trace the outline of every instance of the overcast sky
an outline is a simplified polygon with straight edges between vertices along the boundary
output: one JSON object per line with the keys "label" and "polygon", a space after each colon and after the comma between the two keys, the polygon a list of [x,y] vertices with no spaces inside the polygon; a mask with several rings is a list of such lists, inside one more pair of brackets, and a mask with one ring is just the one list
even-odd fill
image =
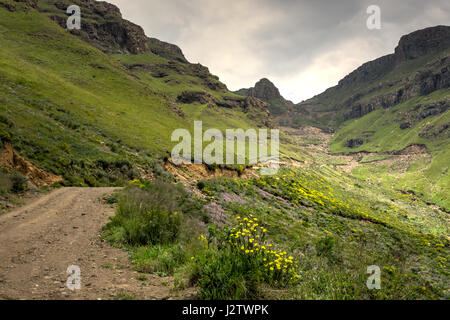
{"label": "overcast sky", "polygon": [[[421,28],[443,24],[450,25],[450,1],[446,0],[368,0],[323,1],[293,0],[106,0],[117,5],[125,18],[143,27],[147,35],[178,45],[190,62],[204,64],[232,90],[253,86],[263,76],[273,81],[285,98],[298,102],[311,97],[336,84],[343,77],[363,63],[393,52],[401,36]],[[370,30],[365,26],[369,15],[366,11],[369,5],[378,5],[381,10],[381,30]]]}

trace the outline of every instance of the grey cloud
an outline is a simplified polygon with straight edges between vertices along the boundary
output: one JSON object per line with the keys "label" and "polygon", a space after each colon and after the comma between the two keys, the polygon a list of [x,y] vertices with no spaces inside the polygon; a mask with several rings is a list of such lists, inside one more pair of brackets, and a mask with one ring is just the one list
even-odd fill
{"label": "grey cloud", "polygon": [[[429,26],[448,23],[450,19],[450,3],[446,0],[409,0],[399,1],[377,0],[310,1],[304,0],[229,0],[225,1],[213,0],[108,0],[120,7],[124,17],[142,26],[148,35],[179,45],[189,60],[204,64],[232,89],[251,86],[262,77],[269,77],[279,87],[282,94],[296,102],[312,96],[336,84],[338,80],[364,62],[392,52],[401,35]],[[366,25],[367,14],[365,9],[372,3],[381,7],[382,30],[367,30]]]}

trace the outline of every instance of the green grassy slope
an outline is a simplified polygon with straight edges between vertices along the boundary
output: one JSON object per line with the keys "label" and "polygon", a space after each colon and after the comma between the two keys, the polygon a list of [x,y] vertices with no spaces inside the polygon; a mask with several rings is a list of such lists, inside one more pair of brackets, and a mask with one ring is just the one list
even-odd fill
{"label": "green grassy slope", "polygon": [[[106,237],[114,243],[129,246],[135,262],[142,271],[165,272],[197,280],[204,297],[210,297],[207,288],[226,289],[223,283],[244,288],[242,292],[225,292],[225,298],[323,298],[330,299],[411,298],[448,298],[448,233],[448,215],[397,191],[334,170],[330,165],[321,163],[296,169],[282,168],[276,176],[248,179],[215,179],[203,182],[201,200],[170,183],[158,188],[158,182],[136,181],[131,183],[131,195],[137,195],[137,200],[106,229]],[[18,151],[39,167],[64,176],[68,185],[121,184],[140,175],[137,169],[157,167],[155,159],[162,159],[171,148],[170,135],[175,128],[192,128],[192,120],[203,120],[205,128],[255,128],[261,124],[241,110],[224,108],[197,103],[177,103],[184,116],[171,107],[181,92],[188,90],[201,90],[220,100],[234,95],[224,89],[211,89],[204,81],[216,81],[209,75],[199,75],[196,66],[149,53],[134,55],[107,55],[61,28],[45,15],[34,10],[25,10],[19,2],[14,13],[0,6],[0,136],[3,142],[10,140]],[[236,247],[224,252],[224,247],[205,246],[204,242],[199,244],[197,236],[215,223],[218,213],[231,222],[237,217],[256,217],[267,230],[267,240],[279,249],[288,251],[298,262],[298,280],[285,286],[269,281],[256,284],[257,291],[246,290],[254,280],[253,271],[263,279],[270,270],[266,266],[249,263],[251,267],[242,274],[230,274],[226,268],[238,261],[248,261],[244,253],[236,254]],[[411,143],[420,143],[417,126],[408,129],[409,138],[398,139],[397,127],[389,123],[393,118],[387,114],[380,124],[372,120],[360,126],[354,121],[348,122],[348,135],[356,134],[372,125],[391,134],[395,149]],[[283,134],[281,150],[284,156],[299,160],[312,158],[291,137]],[[382,270],[382,291],[368,291],[365,286],[367,265],[378,264]],[[157,238],[147,242],[151,232],[141,232],[158,224],[151,218],[158,213],[167,223],[160,228],[174,227],[174,234],[168,239]],[[374,140],[366,141],[376,151],[388,150],[393,145],[381,139],[378,143]],[[441,173],[442,162],[426,169],[444,182],[449,180]],[[448,121],[448,112],[425,120],[436,124]],[[433,139],[430,146],[435,152],[433,160],[446,160]],[[149,65],[165,75],[154,77],[144,65]],[[215,238],[220,222],[210,230],[210,239]],[[346,137],[335,137],[336,149]],[[396,107],[402,110],[411,107],[406,104]],[[149,202],[148,210],[140,205]],[[439,98],[437,92],[428,98]],[[440,150],[449,150],[444,144]]]}
{"label": "green grassy slope", "polygon": [[[149,165],[149,160],[163,157],[171,148],[170,135],[175,128],[191,128],[193,119],[204,120],[204,127],[257,127],[256,123],[240,110],[225,110],[193,104],[181,106],[188,116],[184,119],[170,109],[171,97],[185,89],[194,87],[189,81],[198,79],[173,75],[181,85],[171,86],[153,80],[146,75],[139,79],[123,66],[117,56],[108,56],[58,26],[42,14],[32,9],[21,10],[21,4],[16,4],[18,10],[13,13],[0,6],[0,123],[2,131],[8,132],[16,149],[38,166],[55,173],[64,175],[76,184],[93,184],[110,182],[101,178],[112,167],[124,165],[129,169],[136,164]],[[150,53],[142,56],[123,56],[124,60],[166,61],[158,56]],[[124,169],[114,181],[120,178],[127,179],[136,175]],[[230,95],[226,91],[214,95]],[[208,90],[198,85],[198,89]]]}
{"label": "green grassy slope", "polygon": [[[137,270],[141,272],[174,275],[175,279],[174,290],[183,289],[187,286],[196,285],[200,299],[448,299],[449,274],[448,249],[448,218],[446,213],[429,208],[426,204],[400,192],[384,188],[338,171],[327,165],[280,170],[277,175],[251,179],[220,178],[203,181],[199,186],[204,196],[188,198],[198,205],[174,204],[170,210],[176,222],[171,241],[138,238],[149,216],[147,206],[161,208],[154,194],[166,190],[163,185],[135,182],[119,198],[119,208],[116,216],[106,228],[104,236],[114,244],[126,247]],[[369,290],[365,284],[368,278],[367,267],[377,265],[381,271],[381,290]],[[281,262],[272,262],[274,252],[283,252]],[[253,230],[256,223],[258,230],[245,234],[236,234],[236,230]],[[292,272],[298,276],[290,279],[282,276]],[[289,272],[283,273],[284,267],[295,266]],[[167,228],[164,220],[158,227]],[[258,231],[260,226],[265,230],[263,235]],[[287,257],[292,257],[293,265],[288,262]],[[161,211],[153,210],[155,215]],[[137,220],[143,224],[132,223]]]}
{"label": "green grassy slope", "polygon": [[331,153],[377,152],[382,155],[388,153],[398,153],[412,145],[424,145],[431,158],[422,158],[415,161],[406,169],[395,165],[378,165],[375,161],[357,169],[353,172],[363,178],[370,178],[389,187],[417,193],[428,201],[449,209],[450,179],[448,160],[450,153],[450,110],[450,93],[448,89],[449,47],[449,26],[438,26],[411,33],[401,39],[395,53],[364,64],[340,81],[338,85],[296,106],[297,117],[294,117],[294,126],[313,125],[335,134],[330,144]]}
{"label": "green grassy slope", "polygon": [[[431,115],[422,119],[417,119],[411,127],[402,129],[400,127],[404,117],[414,117],[418,105],[429,104],[440,101],[450,96],[448,90],[440,90],[426,96],[414,98],[392,108],[376,110],[359,119],[355,119],[345,122],[333,138],[331,142],[331,151],[337,153],[344,153],[364,151],[371,152],[387,153],[402,150],[412,145],[424,145],[431,156],[431,160],[425,159],[416,160],[408,169],[400,171],[404,168],[388,168],[384,166],[370,165],[365,169],[359,169],[354,172],[363,177],[369,176],[374,178],[383,179],[386,184],[405,191],[411,190],[422,195],[424,199],[449,209],[450,179],[449,167],[450,151],[450,131],[448,127],[450,120],[450,109],[438,115]],[[346,147],[346,141],[361,137],[363,144],[355,148]]]}
{"label": "green grassy slope", "polygon": [[373,98],[394,94],[405,85],[404,81],[409,78],[413,78],[416,73],[432,69],[433,62],[443,59],[450,54],[448,50],[444,51],[429,53],[415,59],[404,61],[395,67],[384,70],[378,73],[370,74],[370,79],[363,81],[357,81],[351,84],[339,85],[328,89],[324,92],[314,97],[295,106],[295,111],[298,115],[295,118],[293,124],[301,126],[307,124],[315,126],[328,131],[333,131],[340,127],[346,120],[346,115],[349,111],[352,99],[363,103],[368,101]]}

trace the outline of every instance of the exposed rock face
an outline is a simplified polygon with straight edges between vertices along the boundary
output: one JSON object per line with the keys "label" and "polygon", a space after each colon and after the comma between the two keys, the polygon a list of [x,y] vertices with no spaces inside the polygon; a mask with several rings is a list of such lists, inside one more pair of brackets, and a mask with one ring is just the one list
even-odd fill
{"label": "exposed rock face", "polygon": [[185,115],[181,108],[175,103],[170,101],[168,103],[168,107],[171,111],[175,113],[179,116],[183,118],[185,117]]}
{"label": "exposed rock face", "polygon": [[356,148],[362,145],[364,142],[363,140],[359,138],[354,138],[356,139],[350,139],[347,141],[346,142],[346,146],[350,148]]}
{"label": "exposed rock face", "polygon": [[16,2],[20,2],[24,3],[28,6],[33,8],[37,8],[37,6],[38,0],[13,0]]}
{"label": "exposed rock face", "polygon": [[278,89],[271,81],[266,78],[263,78],[256,83],[254,87],[247,89],[242,89],[236,92],[236,93],[248,96],[255,97],[264,101],[267,102],[274,99],[278,99],[282,98],[282,97]]}
{"label": "exposed rock face", "polygon": [[[437,90],[450,88],[450,55],[444,57],[440,57],[427,65],[427,69],[418,71],[413,75],[404,79],[397,83],[388,84],[388,86],[401,85],[399,89],[389,93],[376,96],[368,100],[360,101],[365,95],[358,94],[345,101],[341,107],[350,106],[351,110],[344,115],[344,119],[359,118],[372,111],[381,108],[387,108],[406,101],[411,98],[417,96],[426,95]],[[375,91],[380,89],[384,86],[380,86],[373,89]]]}
{"label": "exposed rock face", "polygon": [[257,98],[263,101],[268,103],[268,107],[272,115],[276,116],[284,113],[295,105],[291,101],[285,100],[281,95],[278,89],[271,81],[266,78],[263,78],[256,83],[254,87],[246,89],[241,89],[235,92],[240,95]]}
{"label": "exposed rock face", "polygon": [[71,30],[72,33],[78,35],[83,39],[106,53],[130,53],[135,54],[144,53],[149,51],[148,39],[141,27],[122,18],[121,12],[116,6],[106,2],[90,0],[74,0],[69,3],[61,1],[49,1],[62,12],[49,16],[62,27],[66,29],[67,17],[65,14],[67,7],[72,4],[80,6],[83,19],[81,25],[81,30]]}
{"label": "exposed rock face", "polygon": [[217,99],[207,92],[201,91],[183,91],[177,98],[177,102],[182,103],[193,103],[208,104],[208,107],[215,107],[215,106],[232,109],[237,109],[242,111],[247,114],[248,118],[254,120],[264,126],[269,127],[273,127],[274,125],[269,115],[267,104],[261,100],[253,97],[223,97],[221,100]]}
{"label": "exposed rock face", "polygon": [[0,2],[0,6],[3,7],[4,7],[11,12],[15,12],[18,9],[15,3],[13,3],[15,2],[24,4],[25,10],[33,8],[33,9],[37,8],[37,1],[39,0],[14,0],[14,2],[9,2]]}
{"label": "exposed rock face", "polygon": [[401,123],[400,126],[401,129],[405,129],[411,127],[426,118],[439,115],[445,112],[450,109],[450,99],[446,99],[444,100],[427,104],[418,104],[407,113],[397,115],[396,121]]}
{"label": "exposed rock face", "polygon": [[172,59],[176,60],[180,62],[187,62],[187,61],[181,49],[177,46],[176,45],[161,41],[155,38],[148,38],[148,42],[151,53],[152,52],[157,55],[170,59]]}
{"label": "exposed rock face", "polygon": [[416,31],[402,37],[401,38],[397,47],[395,50],[395,57],[396,63],[417,58],[430,53],[438,52],[443,49],[450,47],[450,27],[446,26],[436,26]]}
{"label": "exposed rock face", "polygon": [[244,97],[240,98],[232,97],[224,97],[221,101],[216,100],[215,104],[221,107],[230,108],[235,108],[243,110],[247,114],[249,118],[258,122],[267,127],[274,127],[274,124],[271,118],[267,103],[257,98],[253,97]]}
{"label": "exposed rock face", "polygon": [[[450,26],[436,26],[413,32],[401,38],[393,54],[390,54],[364,64],[339,81],[338,85],[328,89],[324,92],[295,106],[290,125],[295,126],[297,118],[300,126],[304,122],[318,126],[325,130],[332,131],[338,127],[341,123],[349,119],[361,117],[375,110],[383,108],[389,108],[415,97],[427,95],[435,91],[450,88]],[[407,126],[406,121],[403,127]]]}
{"label": "exposed rock face", "polygon": [[197,102],[201,104],[211,103],[214,99],[209,93],[202,91],[184,91],[177,97],[177,101],[183,103],[188,103],[186,104]]}
{"label": "exposed rock face", "polygon": [[8,141],[0,150],[0,167],[16,172],[19,172],[24,175],[32,181],[34,185],[41,186],[49,186],[55,183],[61,182],[63,180],[62,177],[46,172],[36,167],[17,153],[12,146]]}
{"label": "exposed rock face", "polygon": [[388,55],[382,57],[364,64],[339,81],[338,87],[346,86],[362,82],[374,80],[386,73],[405,61],[415,59],[427,54],[440,52],[450,47],[450,26],[437,26],[416,31],[407,35],[403,36],[400,40],[398,45],[395,49],[395,53]]}

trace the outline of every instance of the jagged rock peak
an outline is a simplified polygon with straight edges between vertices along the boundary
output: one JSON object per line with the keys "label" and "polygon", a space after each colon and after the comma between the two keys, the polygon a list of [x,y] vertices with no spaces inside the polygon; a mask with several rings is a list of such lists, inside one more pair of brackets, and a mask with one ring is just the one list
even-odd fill
{"label": "jagged rock peak", "polygon": [[278,89],[268,78],[263,78],[256,82],[255,86],[247,89],[241,89],[235,92],[238,94],[251,97],[255,97],[264,101],[268,102],[274,99],[281,99],[282,97]]}
{"label": "jagged rock peak", "polygon": [[257,82],[252,90],[252,92],[251,96],[253,96],[261,99],[264,101],[268,101],[281,98],[281,95],[278,89],[271,81],[266,78],[263,78]]}
{"label": "jagged rock peak", "polygon": [[401,61],[414,59],[424,55],[442,50],[450,47],[450,26],[438,25],[440,26],[431,27],[415,31],[407,35],[402,36],[395,50],[396,59]]}

